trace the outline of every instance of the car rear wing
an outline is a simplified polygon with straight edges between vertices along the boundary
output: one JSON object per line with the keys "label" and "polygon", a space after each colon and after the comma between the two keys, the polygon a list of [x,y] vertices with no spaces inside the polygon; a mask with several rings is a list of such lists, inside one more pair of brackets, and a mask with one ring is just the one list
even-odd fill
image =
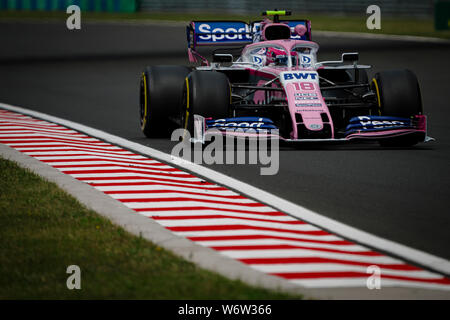
{"label": "car rear wing", "polygon": [[[194,21],[190,22],[186,29],[187,35],[188,48],[194,50],[198,46],[234,45],[243,45],[259,41],[260,37],[260,22],[253,22],[249,24],[242,21],[230,21]],[[311,26],[309,20],[285,20],[280,23],[287,23],[291,29],[291,39],[300,40],[311,40]],[[302,36],[296,34],[294,30],[295,26],[301,24],[307,28],[307,32]]]}

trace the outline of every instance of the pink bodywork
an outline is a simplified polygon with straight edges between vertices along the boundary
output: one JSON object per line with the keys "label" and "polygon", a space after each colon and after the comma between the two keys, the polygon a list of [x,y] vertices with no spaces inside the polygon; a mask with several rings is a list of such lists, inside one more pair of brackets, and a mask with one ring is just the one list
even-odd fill
{"label": "pink bodywork", "polygon": [[[322,96],[319,84],[314,82],[312,90],[303,90],[300,85],[301,81],[291,81],[284,86],[285,95],[288,103],[289,111],[291,116],[293,129],[290,135],[290,139],[298,139],[297,124],[295,114],[301,114],[305,126],[310,130],[315,131],[319,131],[324,128],[324,124],[322,120],[321,113],[325,113],[330,121],[327,122],[331,127],[331,138],[334,138],[334,132],[332,120],[329,110]],[[247,68],[250,73],[263,75],[270,80],[279,76],[282,72],[297,71],[301,71],[310,72],[316,70],[313,68],[301,68],[300,66],[284,67],[266,66],[256,70],[252,68]],[[270,41],[264,41],[264,45],[273,45],[277,47],[282,47],[289,56],[293,48],[297,46],[314,47],[318,49],[319,45],[311,41],[295,40],[274,40]],[[304,93],[315,94],[316,99],[296,101],[295,93]],[[258,91],[254,97],[254,102],[259,104],[264,98],[264,91]],[[308,107],[297,107],[295,103],[309,103],[320,104],[320,106]],[[261,45],[261,43],[256,43],[245,46],[243,53]],[[266,81],[260,81],[257,85],[261,85]]]}

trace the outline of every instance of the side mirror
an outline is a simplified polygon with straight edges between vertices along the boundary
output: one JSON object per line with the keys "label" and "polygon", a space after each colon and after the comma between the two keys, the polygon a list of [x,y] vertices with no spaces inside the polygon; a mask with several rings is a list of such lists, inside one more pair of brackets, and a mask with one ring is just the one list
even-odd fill
{"label": "side mirror", "polygon": [[342,61],[345,62],[357,62],[359,59],[359,53],[357,52],[353,52],[351,53],[343,53],[342,56]]}
{"label": "side mirror", "polygon": [[213,56],[213,62],[228,63],[226,62],[230,63],[233,62],[233,55],[231,54],[224,54],[214,53]]}

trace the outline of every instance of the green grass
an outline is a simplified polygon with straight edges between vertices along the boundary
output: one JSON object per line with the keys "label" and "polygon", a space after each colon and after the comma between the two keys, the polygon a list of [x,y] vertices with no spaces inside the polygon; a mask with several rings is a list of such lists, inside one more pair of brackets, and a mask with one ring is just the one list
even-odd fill
{"label": "green grass", "polygon": [[[381,30],[367,30],[366,23],[367,15],[363,14],[356,16],[353,15],[347,16],[308,14],[303,15],[294,15],[289,19],[302,18],[306,18],[311,20],[313,30],[337,31],[348,32],[362,32],[382,34],[412,35],[417,36],[436,37],[450,39],[450,30],[440,31],[434,30],[434,24],[433,19],[426,19],[398,17],[399,18],[387,17],[382,16],[381,23]],[[191,20],[212,19],[216,20],[223,19],[235,19],[247,21],[254,20],[260,20],[262,17],[257,14],[251,16],[247,15],[237,15],[218,13],[219,14],[209,13],[138,13],[127,14],[109,13],[82,12],[82,19],[102,21],[115,20],[158,20],[181,21],[186,22]],[[46,20],[51,19],[64,21],[68,15],[62,12],[26,11],[0,11],[0,19],[33,19]]]}
{"label": "green grass", "polygon": [[[202,269],[141,238],[132,235],[82,205],[54,184],[46,181],[30,171],[21,168],[11,161],[0,159],[0,299],[296,299],[300,297],[249,286],[239,281],[233,281],[214,273]],[[67,277],[66,270],[67,266],[75,264],[81,268],[81,290],[68,290],[66,286]]]}

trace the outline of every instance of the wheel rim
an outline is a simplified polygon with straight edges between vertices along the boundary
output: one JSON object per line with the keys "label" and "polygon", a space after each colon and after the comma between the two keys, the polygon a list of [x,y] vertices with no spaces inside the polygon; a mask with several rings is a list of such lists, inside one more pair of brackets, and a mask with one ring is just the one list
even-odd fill
{"label": "wheel rim", "polygon": [[372,80],[372,84],[375,90],[376,95],[377,99],[377,104],[378,108],[377,110],[379,115],[381,116],[382,112],[381,111],[381,99],[380,95],[379,86],[377,81],[376,78],[373,78]]}
{"label": "wheel rim", "polygon": [[146,124],[147,119],[147,101],[148,97],[147,96],[147,92],[146,77],[144,73],[143,73],[141,78],[140,85],[140,122],[142,130],[144,129]]}

